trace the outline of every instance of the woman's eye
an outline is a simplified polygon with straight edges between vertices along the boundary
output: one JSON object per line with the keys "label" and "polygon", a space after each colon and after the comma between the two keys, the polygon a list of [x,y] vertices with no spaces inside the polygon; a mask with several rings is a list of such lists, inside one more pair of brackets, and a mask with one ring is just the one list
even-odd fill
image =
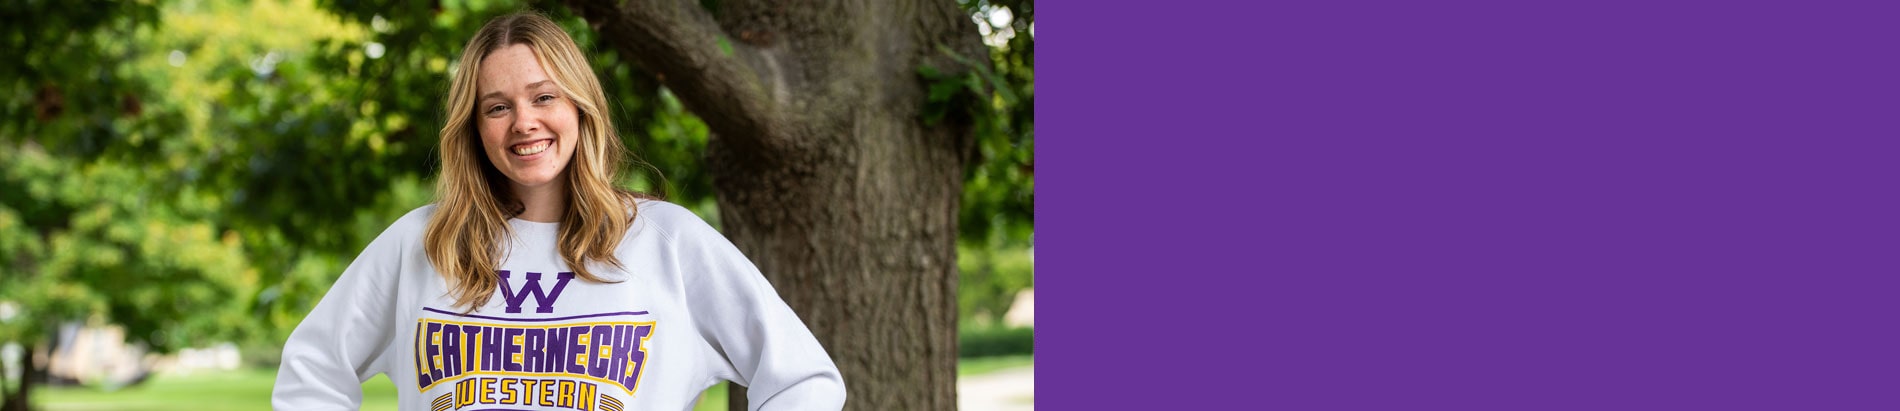
{"label": "woman's eye", "polygon": [[496,105],[487,110],[485,113],[491,115],[499,113],[507,109],[507,107],[503,105]]}
{"label": "woman's eye", "polygon": [[554,99],[554,95],[548,94],[546,95],[537,96],[536,101],[538,103],[550,101]]}

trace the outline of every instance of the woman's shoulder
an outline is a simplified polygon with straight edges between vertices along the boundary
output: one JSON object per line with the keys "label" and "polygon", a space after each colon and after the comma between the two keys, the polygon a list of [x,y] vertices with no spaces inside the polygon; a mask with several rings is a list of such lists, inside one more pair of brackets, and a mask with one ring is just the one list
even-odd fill
{"label": "woman's shoulder", "polygon": [[650,227],[667,237],[677,239],[682,236],[689,236],[696,235],[703,230],[711,230],[710,225],[692,211],[680,205],[662,200],[654,199],[641,199],[636,201],[636,226],[640,228]]}

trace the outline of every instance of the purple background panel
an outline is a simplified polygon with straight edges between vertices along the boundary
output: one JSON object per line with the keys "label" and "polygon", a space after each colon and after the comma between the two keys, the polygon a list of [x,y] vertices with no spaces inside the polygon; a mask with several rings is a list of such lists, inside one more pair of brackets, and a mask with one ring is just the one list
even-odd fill
{"label": "purple background panel", "polygon": [[1039,84],[1040,166],[1038,408],[1048,409],[1507,410],[1900,409],[1900,6],[1890,2],[1250,2],[1245,6],[1099,1],[1045,5]]}

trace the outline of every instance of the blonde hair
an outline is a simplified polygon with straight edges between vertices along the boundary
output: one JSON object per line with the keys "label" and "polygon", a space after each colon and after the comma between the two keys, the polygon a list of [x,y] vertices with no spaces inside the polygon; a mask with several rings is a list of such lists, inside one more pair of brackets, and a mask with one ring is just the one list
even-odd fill
{"label": "blonde hair", "polygon": [[527,45],[564,95],[576,106],[580,122],[575,153],[565,169],[568,200],[559,222],[558,248],[562,259],[577,276],[587,281],[606,282],[587,267],[589,261],[622,266],[613,253],[637,213],[634,202],[643,196],[613,185],[626,154],[608,115],[605,93],[582,53],[568,34],[545,16],[531,12],[520,12],[495,18],[483,26],[465,46],[448,94],[447,120],[440,134],[441,171],[436,185],[438,206],[428,223],[424,241],[427,256],[448,283],[456,305],[472,311],[488,302],[499,285],[498,268],[510,229],[508,219],[524,211],[523,205],[513,196],[507,178],[486,158],[474,120],[481,63],[492,52],[517,44]]}

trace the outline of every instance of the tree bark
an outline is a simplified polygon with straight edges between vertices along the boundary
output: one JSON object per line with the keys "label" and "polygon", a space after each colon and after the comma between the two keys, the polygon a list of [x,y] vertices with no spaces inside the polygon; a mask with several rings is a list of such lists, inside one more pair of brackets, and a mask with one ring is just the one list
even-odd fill
{"label": "tree bark", "polygon": [[[844,375],[852,410],[953,410],[956,406],[956,234],[962,180],[973,140],[969,119],[953,118],[926,126],[920,114],[928,94],[917,69],[927,65],[949,74],[975,69],[955,63],[946,50],[980,61],[987,55],[974,25],[953,0],[806,2],[722,0],[714,11],[684,0],[618,2],[569,0],[570,5],[588,19],[616,49],[651,71],[712,129],[708,157],[725,234],[750,257],[823,344]],[[744,390],[734,389],[730,400],[734,410],[747,409]]]}
{"label": "tree bark", "polygon": [[[18,377],[18,388],[13,392],[4,396],[6,400],[0,406],[0,411],[25,411],[30,410],[30,401],[31,387],[37,376],[35,370],[36,366],[33,360],[34,344],[24,342],[20,373]],[[0,383],[0,391],[4,391],[6,387]]]}
{"label": "tree bark", "polygon": [[[0,411],[11,411],[22,408],[16,407],[14,398],[16,395],[10,387],[10,381],[14,378],[6,372],[5,367],[0,367]],[[0,356],[0,363],[6,360],[5,356]]]}

